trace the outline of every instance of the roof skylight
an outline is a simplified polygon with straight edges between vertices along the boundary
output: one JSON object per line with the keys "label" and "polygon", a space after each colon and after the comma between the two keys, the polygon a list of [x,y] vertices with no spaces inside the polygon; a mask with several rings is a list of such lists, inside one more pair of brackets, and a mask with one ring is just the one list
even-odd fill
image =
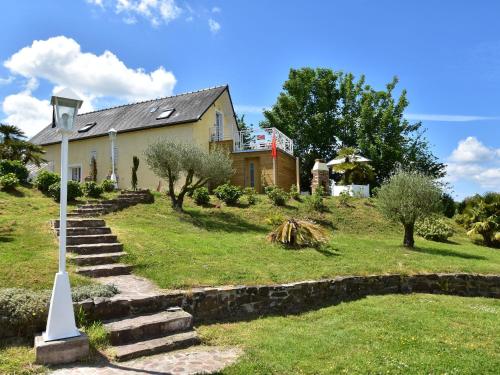
{"label": "roof skylight", "polygon": [[173,108],[169,108],[171,109],[167,109],[161,112],[156,119],[157,120],[163,119],[167,119],[173,113],[175,109]]}
{"label": "roof skylight", "polygon": [[158,106],[154,106],[150,108],[150,113],[153,113],[157,111],[159,107]]}
{"label": "roof skylight", "polygon": [[95,123],[97,122],[92,122],[94,123],[87,123],[85,126],[78,130],[79,133],[83,133],[88,131],[97,124]]}

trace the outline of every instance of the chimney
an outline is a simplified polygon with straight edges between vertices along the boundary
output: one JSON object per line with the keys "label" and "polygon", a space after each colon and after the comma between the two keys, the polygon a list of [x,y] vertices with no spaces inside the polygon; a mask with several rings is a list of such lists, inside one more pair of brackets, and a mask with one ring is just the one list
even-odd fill
{"label": "chimney", "polygon": [[312,175],[311,190],[313,194],[316,190],[318,186],[322,186],[326,195],[330,195],[329,171],[329,169],[324,160],[320,159],[316,159],[313,167],[311,171]]}

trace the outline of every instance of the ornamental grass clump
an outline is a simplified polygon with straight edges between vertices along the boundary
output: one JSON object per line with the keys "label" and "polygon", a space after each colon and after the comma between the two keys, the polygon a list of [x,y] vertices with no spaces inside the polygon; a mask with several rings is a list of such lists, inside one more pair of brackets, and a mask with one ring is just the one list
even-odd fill
{"label": "ornamental grass clump", "polygon": [[318,225],[310,221],[291,218],[286,220],[268,235],[268,239],[272,242],[280,243],[286,246],[298,248],[299,247],[318,247],[326,242],[326,235],[324,230]]}
{"label": "ornamental grass clump", "polygon": [[438,217],[427,217],[421,220],[420,220],[415,223],[415,230],[416,234],[428,240],[443,242],[453,235],[454,231],[444,220]]}

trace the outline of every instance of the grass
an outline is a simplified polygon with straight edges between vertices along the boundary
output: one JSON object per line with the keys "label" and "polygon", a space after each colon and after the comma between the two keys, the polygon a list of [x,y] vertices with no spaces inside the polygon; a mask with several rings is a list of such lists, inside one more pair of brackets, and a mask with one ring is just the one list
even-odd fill
{"label": "grass", "polygon": [[198,207],[191,201],[186,202],[185,213],[180,214],[173,211],[166,196],[157,194],[155,203],[151,205],[140,205],[106,216],[107,222],[125,245],[125,250],[129,255],[125,262],[135,265],[135,272],[155,281],[161,288],[178,288],[232,284],[248,284],[271,283],[323,278],[349,274],[438,272],[455,272],[500,273],[500,251],[473,244],[462,229],[455,225],[457,232],[448,243],[438,243],[416,237],[416,248],[412,250],[401,247],[403,233],[400,227],[383,219],[374,206],[374,201],[365,199],[352,200],[349,206],[341,205],[337,198],[324,199],[328,207],[327,213],[311,215],[328,229],[330,236],[329,244],[319,249],[288,250],[268,242],[266,236],[273,226],[266,224],[266,218],[279,212],[284,216],[311,216],[307,211],[304,203],[292,201],[284,208],[277,208],[271,205],[266,197],[260,195],[258,204],[254,206],[241,205],[237,207],[218,206]]}
{"label": "grass", "polygon": [[402,296],[393,295],[372,297],[319,310],[296,316],[270,317],[247,322],[220,324],[198,327],[200,334],[205,343],[218,345],[241,346],[246,351],[240,362],[224,370],[223,374],[456,374],[498,374],[500,370],[500,332],[498,328],[500,321],[500,301],[481,298],[468,298],[419,294]]}
{"label": "grass", "polygon": [[[0,192],[0,286],[5,287],[21,287],[33,289],[52,289],[54,275],[57,271],[58,263],[58,244],[57,239],[50,228],[50,220],[59,217],[59,205],[36,190],[20,186],[15,193]],[[73,274],[73,267],[69,264],[69,269],[72,285],[81,285],[89,283],[88,279]]]}

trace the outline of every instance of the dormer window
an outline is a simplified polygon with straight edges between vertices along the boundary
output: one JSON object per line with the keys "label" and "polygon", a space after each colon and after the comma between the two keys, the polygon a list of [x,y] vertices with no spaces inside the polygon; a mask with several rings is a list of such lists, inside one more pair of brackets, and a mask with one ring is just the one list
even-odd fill
{"label": "dormer window", "polygon": [[88,131],[97,124],[95,123],[97,122],[92,122],[94,123],[87,123],[85,126],[78,130],[79,133],[84,133]]}
{"label": "dormer window", "polygon": [[169,118],[174,111],[175,110],[174,108],[170,108],[170,109],[163,110],[156,118],[156,120],[166,119]]}

